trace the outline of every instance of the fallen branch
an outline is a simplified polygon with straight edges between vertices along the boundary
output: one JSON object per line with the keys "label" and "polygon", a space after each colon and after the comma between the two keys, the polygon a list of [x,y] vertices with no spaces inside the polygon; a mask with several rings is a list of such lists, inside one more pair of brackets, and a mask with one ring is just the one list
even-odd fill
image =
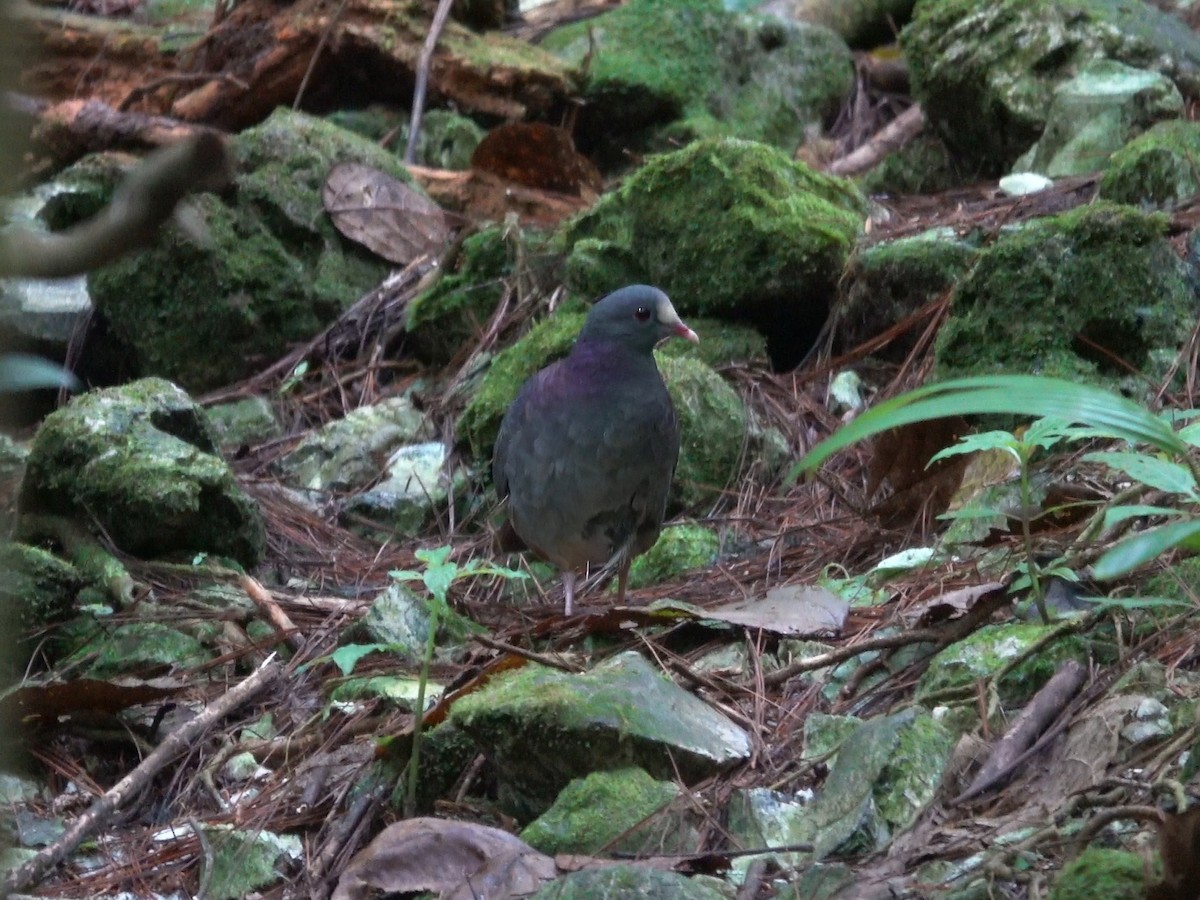
{"label": "fallen branch", "polygon": [[829,165],[828,170],[832,175],[849,176],[861,174],[879,163],[884,157],[908,143],[924,129],[926,119],[923,110],[919,104],[915,104],[874,135],[866,142],[847,155],[835,160]]}
{"label": "fallen branch", "polygon": [[110,203],[95,216],[61,233],[47,234],[25,229],[13,230],[0,237],[0,274],[11,277],[58,278],[73,276],[109,263],[127,252],[149,245],[156,237],[161,226],[173,215],[178,204],[190,192],[219,189],[232,178],[233,161],[222,138],[213,132],[202,132],[180,143],[159,150],[148,157],[118,186]]}
{"label": "fallen branch", "polygon": [[147,786],[152,779],[176,757],[191,749],[207,730],[276,681],[282,670],[272,655],[250,676],[218,698],[193,719],[171,733],[137,767],[99,798],[55,841],[7,876],[0,891],[6,896],[30,886],[67,857],[84,841],[105,825],[120,808]]}
{"label": "fallen branch", "polygon": [[993,752],[968,787],[950,802],[950,806],[957,805],[978,796],[1008,777],[1027,756],[1027,752],[1055,719],[1068,705],[1070,701],[1084,684],[1087,674],[1082,665],[1076,660],[1069,660],[1033,697],[997,744]]}

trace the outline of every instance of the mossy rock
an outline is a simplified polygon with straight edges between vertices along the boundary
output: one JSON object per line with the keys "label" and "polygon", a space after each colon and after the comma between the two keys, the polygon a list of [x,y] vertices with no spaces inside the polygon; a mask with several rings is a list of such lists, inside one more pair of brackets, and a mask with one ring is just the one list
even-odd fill
{"label": "mossy rock", "polygon": [[77,648],[69,659],[82,661],[90,658],[85,670],[91,678],[106,679],[121,675],[137,675],[145,677],[168,672],[180,672],[203,664],[216,657],[216,652],[205,647],[199,639],[183,631],[158,622],[131,622],[95,631],[87,641]]}
{"label": "mossy rock", "polygon": [[[487,132],[473,120],[451,110],[432,109],[424,112],[414,158],[414,163],[435,168],[454,170],[469,169],[471,154]],[[407,147],[409,128],[409,115],[379,104],[362,108],[340,110],[326,117],[329,122],[375,142],[389,134],[393,135],[391,145],[394,153],[402,157]]]}
{"label": "mossy rock", "polygon": [[202,411],[181,389],[161,379],[145,379],[122,386],[83,394],[46,418],[34,439],[19,499],[20,514],[68,517],[90,528],[94,521],[121,551],[144,557],[169,556],[188,559],[200,552],[230,557],[249,568],[260,560],[265,548],[265,526],[257,505],[242,491],[232,471],[218,453],[216,437]]}
{"label": "mossy rock", "polygon": [[635,559],[630,569],[629,587],[638,588],[668,580],[686,571],[710,566],[716,560],[720,547],[720,538],[713,530],[695,524],[680,524],[665,527],[651,550]]}
{"label": "mossy rock", "polygon": [[1049,895],[1050,900],[1094,900],[1101,897],[1107,900],[1142,900],[1146,895],[1146,862],[1140,855],[1123,851],[1099,848],[1089,848],[1064,867]]}
{"label": "mossy rock", "polygon": [[500,301],[506,288],[503,279],[513,272],[511,253],[503,227],[490,227],[468,237],[463,243],[458,264],[453,271],[444,273],[433,287],[414,298],[407,307],[406,328],[416,354],[424,361],[439,365],[447,364],[463,346],[480,336]]}
{"label": "mossy rock", "polygon": [[687,323],[700,338],[699,344],[677,340],[669,340],[660,345],[656,352],[662,357],[693,357],[714,368],[738,364],[766,365],[769,361],[766,338],[754,327],[706,317],[689,317]]}
{"label": "mossy rock", "polygon": [[880,163],[857,179],[860,190],[869,195],[889,194],[896,195],[930,194],[959,187],[973,180],[972,173],[962,168],[937,135],[922,134],[904,146],[886,155]]}
{"label": "mossy rock", "polygon": [[[847,263],[842,292],[831,314],[835,346],[840,351],[846,351],[880,335],[940,295],[965,275],[978,252],[977,248],[953,234],[934,231],[910,237],[875,244],[858,250]],[[880,358],[900,361],[912,350],[923,329],[917,327],[898,337],[874,354]]]}
{"label": "mossy rock", "polygon": [[936,343],[936,373],[939,378],[1016,372],[1042,374],[1144,392],[1144,385],[1128,377],[1127,365],[1152,382],[1163,376],[1193,329],[1197,307],[1194,269],[1179,258],[1165,236],[1167,221],[1161,214],[1146,214],[1129,207],[1102,202],[1031,222],[1005,235],[981,252],[971,272],[959,285]]}
{"label": "mossy rock", "polygon": [[580,295],[597,297],[630,283],[652,283],[667,292],[684,318],[706,316],[750,322],[766,335],[772,359],[782,367],[799,362],[824,322],[837,279],[865,217],[865,200],[849,182],[817,173],[767,145],[737,139],[701,140],[682,150],[653,158],[592,208],[566,225],[559,234],[567,253],[567,281]]}
{"label": "mossy rock", "polygon": [[193,390],[210,389],[246,376],[299,341],[307,339],[381,281],[389,270],[389,265],[340,235],[323,209],[321,193],[325,179],[336,162],[363,162],[403,181],[411,178],[396,156],[358,136],[314,117],[280,108],[263,124],[240,133],[232,143],[239,165],[235,192],[228,195],[200,194],[187,202],[202,228],[184,230],[174,224],[166,225],[152,248],[117,261],[88,276],[92,298],[116,337],[133,350],[140,374],[166,376]]}
{"label": "mossy rock", "polygon": [[1179,21],[1149,4],[1107,0],[917,0],[911,22],[901,34],[901,43],[911,72],[914,96],[921,101],[933,132],[940,136],[968,169],[983,177],[1002,175],[1042,134],[1055,88],[1093,60],[1110,59],[1136,67],[1151,68],[1173,79],[1185,95],[1195,95],[1200,84],[1200,38]]}
{"label": "mossy rock", "polygon": [[640,768],[632,767],[606,772],[597,772],[571,782],[560,792],[552,807],[528,825],[520,834],[521,839],[543,853],[554,855],[562,853],[595,854],[614,851],[639,852],[652,847],[658,853],[685,850],[681,834],[671,840],[671,824],[665,817],[657,822],[647,820],[681,795],[681,789],[673,782],[656,780]]}
{"label": "mossy rock", "polygon": [[1200,123],[1182,120],[1159,122],[1111,156],[1100,185],[1100,196],[1112,201],[1134,205],[1154,205],[1171,207],[1200,193]]}
{"label": "mossy rock", "polygon": [[85,586],[86,579],[74,566],[42,548],[15,542],[0,543],[0,608],[5,621],[22,632],[36,630],[62,621],[70,614],[79,591]]}
{"label": "mossy rock", "polygon": [[723,490],[736,478],[750,423],[748,412],[739,395],[710,368],[698,360],[685,357],[675,358],[658,357],[659,365],[679,418],[681,438],[680,454],[671,496],[673,505],[697,512],[718,498]]}
{"label": "mossy rock", "polygon": [[821,26],[730,12],[717,0],[634,0],[595,18],[554,29],[541,44],[585,72],[582,96],[586,102],[575,132],[580,143],[604,164],[620,165],[623,150],[662,150],[698,138],[730,135],[760,141],[791,151],[803,141],[806,127],[820,123],[834,114],[852,88],[852,56],[844,41],[834,32]]}
{"label": "mossy rock", "polygon": [[1031,654],[1026,651],[1054,627],[1029,623],[1010,623],[986,626],[938,653],[930,662],[916,689],[916,701],[948,689],[966,689],[983,679],[993,677],[1015,657],[1022,656],[1022,660],[1003,677],[997,686],[1002,702],[1009,708],[1022,705],[1054,675],[1068,659],[1087,665],[1096,645],[1083,636],[1067,634]]}

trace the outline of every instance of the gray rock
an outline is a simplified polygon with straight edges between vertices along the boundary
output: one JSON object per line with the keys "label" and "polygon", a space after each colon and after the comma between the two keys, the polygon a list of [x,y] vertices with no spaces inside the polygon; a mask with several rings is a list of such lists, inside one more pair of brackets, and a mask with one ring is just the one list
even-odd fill
{"label": "gray rock", "polygon": [[1075,77],[1057,86],[1048,114],[1046,128],[1038,142],[1014,164],[1014,171],[1038,172],[1054,178],[1089,173],[1103,169],[1110,156],[1135,136],[1160,120],[1182,115],[1184,104],[1182,96],[1169,78],[1157,72],[1133,68],[1111,60],[1101,60],[1088,64]]}

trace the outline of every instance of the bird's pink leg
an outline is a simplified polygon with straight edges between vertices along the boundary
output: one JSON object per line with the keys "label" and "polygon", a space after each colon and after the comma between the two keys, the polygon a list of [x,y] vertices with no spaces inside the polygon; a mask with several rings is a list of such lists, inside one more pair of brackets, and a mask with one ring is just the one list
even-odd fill
{"label": "bird's pink leg", "polygon": [[565,605],[564,614],[569,617],[572,614],[576,584],[576,573],[572,570],[564,570],[562,578],[565,591]]}
{"label": "bird's pink leg", "polygon": [[618,570],[618,591],[617,604],[622,606],[625,602],[626,589],[631,559],[629,556],[625,556],[620,563]]}

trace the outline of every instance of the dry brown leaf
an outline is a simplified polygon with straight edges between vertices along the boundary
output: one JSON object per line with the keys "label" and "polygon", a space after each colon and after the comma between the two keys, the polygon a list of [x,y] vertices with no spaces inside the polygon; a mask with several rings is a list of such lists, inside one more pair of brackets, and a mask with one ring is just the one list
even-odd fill
{"label": "dry brown leaf", "polygon": [[450,229],[444,212],[438,205],[411,186],[371,167],[355,162],[345,162],[334,166],[325,182],[322,200],[335,225],[342,234],[392,263],[406,265],[422,255],[438,253],[449,239]]}
{"label": "dry brown leaf", "polygon": [[509,123],[493,129],[476,148],[470,162],[474,169],[494,174],[506,180],[528,187],[580,196],[596,195],[602,187],[602,177],[592,162],[576,151],[570,134],[563,129],[539,123]]}
{"label": "dry brown leaf", "polygon": [[768,631],[775,634],[797,637],[811,637],[841,634],[849,608],[847,601],[823,588],[799,585],[785,585],[770,589],[765,596],[704,610],[701,617]]}
{"label": "dry brown leaf", "polygon": [[401,894],[432,890],[448,900],[472,900],[477,897],[486,897],[490,900],[527,896],[558,874],[553,859],[533,849],[516,837],[499,829],[467,822],[451,821],[427,817],[405,820],[389,826],[350,861],[340,878],[331,900],[365,900],[381,892]]}

